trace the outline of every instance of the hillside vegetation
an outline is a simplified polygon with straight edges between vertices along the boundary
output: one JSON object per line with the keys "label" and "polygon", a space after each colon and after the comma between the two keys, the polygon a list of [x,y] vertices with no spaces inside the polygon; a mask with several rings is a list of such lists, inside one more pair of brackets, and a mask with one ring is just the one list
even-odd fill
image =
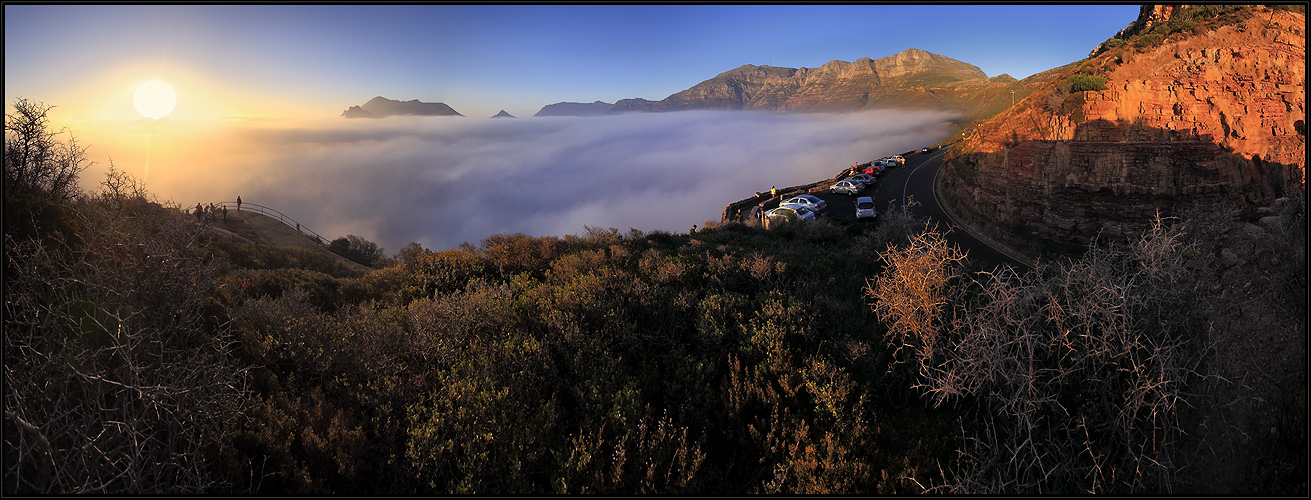
{"label": "hillside vegetation", "polygon": [[[136,180],[112,168],[99,193],[83,193],[30,172],[77,174],[87,161],[74,142],[46,132],[42,105],[20,99],[5,124],[5,493],[445,494],[910,493],[926,492],[1039,493],[1216,491],[1191,466],[1231,450],[1195,453],[1199,424],[1189,409],[1229,405],[1210,366],[1209,307],[1195,307],[1209,253],[1197,251],[1207,228],[1227,222],[1225,212],[1203,211],[1186,221],[1161,221],[1132,245],[1093,247],[1084,258],[1043,265],[1022,275],[961,268],[959,254],[935,229],[897,209],[881,213],[877,224],[795,223],[769,230],[746,224],[711,225],[691,235],[592,228],[572,237],[496,236],[446,252],[407,247],[389,266],[363,274],[289,249],[230,240],[153,198]],[[1294,448],[1260,455],[1263,477],[1246,471],[1233,492],[1305,493],[1305,404],[1285,409],[1284,437]],[[35,138],[63,155],[41,158],[22,149]],[[1286,221],[1306,221],[1303,212],[1288,212]],[[1305,280],[1287,285],[1305,295]]]}

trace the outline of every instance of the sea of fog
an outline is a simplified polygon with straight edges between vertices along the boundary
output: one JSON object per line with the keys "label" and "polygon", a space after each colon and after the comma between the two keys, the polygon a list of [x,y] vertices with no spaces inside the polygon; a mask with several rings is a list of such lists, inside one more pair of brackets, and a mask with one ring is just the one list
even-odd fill
{"label": "sea of fog", "polygon": [[412,241],[434,251],[454,248],[465,242],[477,245],[488,235],[519,232],[534,236],[580,234],[589,227],[686,232],[691,225],[718,220],[726,204],[769,189],[812,182],[830,177],[847,166],[931,144],[950,135],[947,112],[884,111],[837,114],[776,114],[723,111],[695,111],[588,117],[549,117],[486,119],[441,117],[395,117],[375,120],[335,119],[295,124],[232,123],[202,131],[177,124],[135,134],[130,163],[114,158],[118,168],[147,180],[147,187],[162,199],[184,206],[235,199],[275,208],[329,239],[354,234],[378,243],[390,255]]}

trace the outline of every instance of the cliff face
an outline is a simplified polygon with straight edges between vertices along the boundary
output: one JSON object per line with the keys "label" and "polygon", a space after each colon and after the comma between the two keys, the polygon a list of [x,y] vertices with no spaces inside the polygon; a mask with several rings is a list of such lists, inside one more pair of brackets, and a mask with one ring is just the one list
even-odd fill
{"label": "cliff face", "polygon": [[[1105,89],[1072,93],[1064,79],[1055,80],[986,123],[951,150],[944,172],[944,185],[958,212],[993,236],[1031,254],[1038,254],[1037,240],[1055,248],[1079,249],[1098,233],[1112,238],[1143,231],[1157,211],[1168,217],[1197,202],[1225,201],[1247,205],[1265,204],[1305,188],[1305,14],[1257,6],[1242,21],[1198,27],[1169,35],[1159,45],[1139,44],[1133,38],[1066,71],[1106,77]],[[1174,11],[1141,16],[1158,24],[1169,20]]]}
{"label": "cliff face", "polygon": [[747,65],[733,69],[659,101],[628,99],[617,102],[609,112],[644,111],[668,111],[698,109],[719,109],[797,112],[850,111],[873,108],[896,107],[928,108],[957,111],[967,115],[977,110],[979,104],[994,98],[1016,81],[1012,78],[990,79],[977,67],[943,56],[916,49],[908,49],[897,54],[879,59],[862,58],[852,62],[833,60],[817,68],[789,68]]}

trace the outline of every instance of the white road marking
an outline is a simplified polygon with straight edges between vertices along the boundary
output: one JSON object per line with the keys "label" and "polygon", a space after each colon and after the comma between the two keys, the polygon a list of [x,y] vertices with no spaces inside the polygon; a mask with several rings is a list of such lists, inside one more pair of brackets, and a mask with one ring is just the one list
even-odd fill
{"label": "white road marking", "polygon": [[902,206],[904,207],[907,204],[906,193],[908,189],[908,185],[911,178],[918,170],[922,166],[932,159],[932,157],[937,155],[945,153],[945,150],[939,150],[939,151],[924,161],[920,162],[912,171],[908,176],[903,186]]}

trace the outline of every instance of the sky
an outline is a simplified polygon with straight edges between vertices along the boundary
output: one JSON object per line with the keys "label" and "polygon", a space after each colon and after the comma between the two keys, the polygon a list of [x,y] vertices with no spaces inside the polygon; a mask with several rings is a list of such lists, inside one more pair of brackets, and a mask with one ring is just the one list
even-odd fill
{"label": "sky", "polygon": [[1137,17],[1138,5],[450,5],[5,5],[5,100],[19,95],[57,103],[96,118],[136,118],[132,107],[119,101],[146,77],[172,82],[180,96],[173,119],[283,115],[334,116],[375,96],[446,103],[467,117],[490,117],[503,109],[517,117],[530,117],[546,105],[559,102],[609,102],[636,97],[659,100],[744,64],[797,68],[821,66],[828,61],[886,57],[913,47],[976,65],[990,77],[1005,73],[1019,79],[1078,60]]}
{"label": "sky", "polygon": [[[725,205],[759,191],[828,178],[845,166],[929,144],[951,135],[947,114],[927,112],[877,111],[836,115],[776,115],[747,112],[686,112],[579,118],[531,116],[548,104],[644,98],[656,101],[744,64],[799,68],[920,49],[976,65],[990,77],[1004,73],[1020,78],[1076,61],[1137,18],[1138,5],[767,5],[389,5],[5,5],[5,112],[18,97],[50,104],[52,125],[69,129],[97,163],[81,175],[84,188],[94,191],[110,164],[140,179],[161,199],[183,206],[236,199],[274,207],[328,238],[353,234],[378,242],[390,255],[411,241],[439,251],[500,233],[579,234],[587,227],[678,231],[717,218]],[[341,111],[375,97],[446,103],[467,118],[344,119]],[[136,90],[150,80],[162,80],[175,91],[174,107],[160,120],[145,119],[133,101]],[[503,109],[520,120],[487,120]]]}

